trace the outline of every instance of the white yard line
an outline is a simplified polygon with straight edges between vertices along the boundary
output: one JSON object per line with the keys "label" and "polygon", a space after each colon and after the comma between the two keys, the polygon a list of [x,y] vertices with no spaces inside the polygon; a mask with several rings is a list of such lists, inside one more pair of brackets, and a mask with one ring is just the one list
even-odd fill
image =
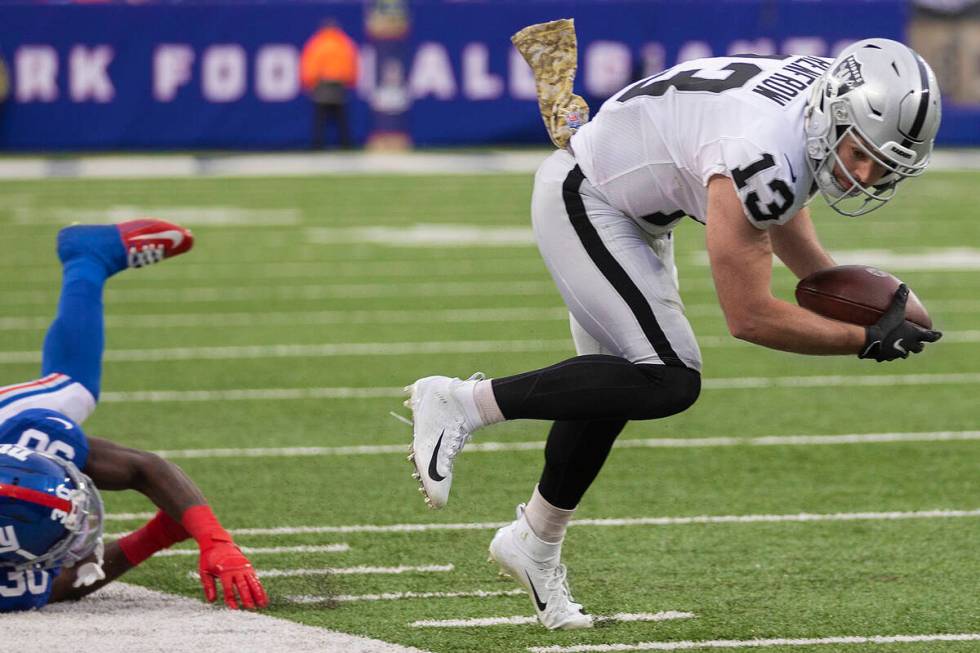
{"label": "white yard line", "polygon": [[399,592],[357,595],[298,595],[286,596],[285,600],[292,603],[303,604],[390,601],[396,600],[458,598],[492,598],[506,596],[524,596],[527,592],[522,589],[514,589],[510,590],[481,590],[450,592]]}
{"label": "white yard line", "polygon": [[[980,271],[980,249],[965,247],[957,247],[943,248],[931,247],[908,251],[893,251],[885,249],[851,250],[835,250],[830,252],[838,265],[866,265],[897,272],[920,271]],[[709,266],[709,259],[705,250],[694,254],[693,261],[696,265]]]}
{"label": "white yard line", "polygon": [[[254,328],[260,326],[311,326],[341,324],[378,324],[522,322],[568,321],[568,311],[563,307],[501,307],[497,308],[481,308],[434,310],[333,310],[311,311],[173,313],[151,314],[110,314],[105,317],[105,327],[114,329],[173,328]],[[0,317],[0,331],[38,330],[47,328],[51,321],[50,315],[27,317]],[[949,300],[930,302],[929,306],[936,314],[980,313],[980,300]],[[687,316],[708,316],[721,317],[721,309],[715,304],[690,304],[684,309]],[[975,340],[977,331],[947,332],[944,336],[947,340],[957,332]],[[732,340],[729,336],[700,336],[699,341],[709,338]]]}
{"label": "white yard line", "polygon": [[106,521],[127,521],[146,520],[151,518],[156,514],[151,512],[142,512],[138,513],[116,513],[104,515],[103,519]]}
{"label": "white yard line", "polygon": [[[572,351],[572,342],[567,339],[553,340],[464,341],[333,343],[198,347],[185,347],[154,349],[109,350],[105,352],[103,359],[107,362],[137,362],[191,360],[237,360],[356,356],[391,356],[454,353],[484,353],[504,351],[523,352]],[[36,351],[9,352],[0,352],[0,364],[18,364],[40,362],[41,354]]]}
{"label": "white yard line", "polygon": [[[243,360],[297,358],[325,358],[347,356],[392,356],[503,352],[519,353],[542,352],[572,352],[572,342],[566,338],[556,339],[522,340],[390,342],[290,344],[227,346],[184,347],[109,350],[102,356],[105,362],[121,363],[190,360]],[[23,351],[0,351],[0,364],[25,364],[41,362],[41,353],[35,350]],[[752,346],[729,336],[703,336],[697,340],[702,347],[747,347]],[[967,344],[980,342],[980,330],[949,332],[943,336],[946,344]]]}
{"label": "white yard line", "polygon": [[[406,565],[386,567],[380,566],[329,567],[284,569],[268,569],[256,571],[260,578],[277,578],[344,575],[380,575],[414,573],[442,573],[451,572],[455,569],[453,563],[444,565]],[[198,578],[198,572],[192,571],[186,574],[188,578]]]}
{"label": "white yard line", "polygon": [[[332,299],[392,298],[417,297],[448,297],[556,295],[555,286],[549,281],[480,281],[466,282],[443,282],[320,284],[295,284],[180,288],[168,287],[151,290],[143,289],[110,289],[105,292],[107,302],[124,302],[131,304],[205,303],[212,305],[227,302],[260,301],[292,301]],[[0,305],[47,305],[53,303],[55,296],[51,291],[18,290],[0,293]]]}
{"label": "white yard line", "polygon": [[189,227],[203,226],[236,228],[273,226],[277,227],[296,226],[302,224],[303,212],[296,208],[263,208],[259,209],[239,206],[206,206],[182,205],[174,203],[163,205],[125,205],[119,204],[90,209],[86,209],[75,206],[49,206],[42,209],[26,204],[11,207],[12,221],[14,225],[53,225],[62,226],[76,222],[88,224],[112,224],[131,219],[135,216],[157,215],[166,216],[167,220]]}
{"label": "white yard line", "polygon": [[327,653],[422,653],[416,649],[274,618],[265,614],[214,607],[193,599],[175,596],[119,582],[115,582],[84,600],[52,604],[39,611],[3,614],[2,650],[6,651],[66,651],[66,634],[70,634],[70,649],[77,651],[98,651],[102,653],[122,653],[202,650],[202,642],[207,653],[240,653],[244,651],[261,651],[265,653],[293,653],[297,651]]}
{"label": "white yard line", "polygon": [[[292,283],[183,287],[177,284],[150,288],[128,287],[124,288],[110,287],[105,294],[107,303],[125,302],[130,305],[190,304],[205,303],[211,306],[231,302],[306,301],[334,299],[455,297],[538,296],[557,298],[557,292],[551,280],[490,280],[480,278],[472,281],[460,280],[402,281],[398,279],[390,281],[359,283]],[[0,306],[49,305],[55,300],[55,290],[19,289],[0,293]],[[710,278],[700,275],[690,275],[681,281],[681,293],[696,291],[714,291],[714,285]],[[923,289],[935,287],[948,287],[951,275],[937,272],[917,279],[914,287],[922,294]],[[976,271],[973,267],[960,272]]]}
{"label": "white yard line", "polygon": [[[145,391],[103,392],[99,401],[106,403],[244,401],[269,400],[274,401],[324,399],[386,399],[406,396],[402,387],[314,387],[310,388],[273,388],[173,391],[169,390]],[[948,374],[868,375],[791,376],[787,377],[742,377],[706,379],[702,385],[702,390],[732,390],[779,387],[835,387],[846,384],[855,386],[943,385],[958,384],[969,385],[980,383],[980,373],[956,373]]]}
{"label": "white yard line", "polygon": [[[333,575],[368,575],[418,573],[438,573],[451,572],[455,569],[453,564],[433,565],[406,565],[386,567],[382,566],[328,567],[320,568],[294,569],[273,569],[261,570],[257,572],[260,578],[276,578]],[[196,578],[198,572],[191,572],[190,576]]]}
{"label": "white yard line", "polygon": [[[666,526],[700,524],[806,523],[864,521],[892,521],[930,519],[952,519],[980,517],[980,509],[965,510],[940,510],[836,513],[757,514],[743,515],[706,515],[678,517],[598,518],[572,520],[571,526],[610,527],[653,526]],[[470,522],[466,523],[416,523],[304,526],[230,529],[233,534],[239,536],[261,536],[364,533],[419,533],[435,531],[495,530],[511,522]],[[110,533],[108,537],[118,537],[126,533]]]}
{"label": "white yard line", "polygon": [[284,388],[216,390],[104,392],[100,395],[100,402],[106,403],[155,402],[193,402],[270,400],[275,401],[313,399],[368,399],[402,397],[406,396],[402,388],[384,387],[322,387],[320,388]]}
{"label": "white yard line", "polygon": [[[970,441],[980,439],[980,431],[935,431],[937,432],[863,433],[832,435],[801,435],[742,437],[670,438],[619,439],[614,445],[618,448],[694,448],[750,446],[799,446],[864,444],[881,443]],[[171,450],[156,450],[156,454],[169,459],[287,457],[405,454],[407,443],[387,445],[359,445],[328,447],[212,448]],[[544,440],[519,442],[480,442],[469,444],[466,449],[467,453],[529,451],[544,449]]]}
{"label": "white yard line", "polygon": [[894,644],[903,643],[980,641],[980,633],[964,633],[960,634],[843,636],[819,638],[783,638],[740,640],[711,640],[689,641],[645,642],[633,644],[605,644],[533,647],[526,648],[531,653],[599,653],[633,651],[662,651],[720,649],[836,645]]}
{"label": "white yard line", "polygon": [[940,385],[949,384],[971,384],[980,382],[980,373],[953,373],[949,374],[866,375],[857,375],[851,376],[843,375],[779,377],[757,377],[706,379],[702,385],[702,389],[714,390],[745,389],[775,387],[822,387],[847,385],[856,386]]}
{"label": "white yard line", "polygon": [[[461,619],[433,620],[420,620],[412,622],[408,625],[415,628],[459,628],[488,627],[504,625],[524,625],[537,623],[537,618],[532,616],[511,616],[509,617],[496,617]],[[619,613],[607,616],[594,616],[595,623],[636,622],[653,622],[671,620],[695,618],[696,614],[688,612],[665,611],[656,613]]]}
{"label": "white yard line", "polygon": [[303,238],[303,242],[317,244],[371,244],[398,248],[409,247],[431,248],[446,247],[534,247],[535,241],[531,227],[517,226],[488,226],[440,223],[436,224],[416,224],[404,226],[377,226],[337,228],[315,227],[307,229]]}
{"label": "white yard line", "polygon": [[[428,324],[486,322],[568,321],[568,310],[561,307],[515,308],[494,308],[431,310],[348,310],[205,313],[110,315],[105,318],[106,328],[198,328],[202,327],[229,328],[269,326],[306,326],[344,324],[404,324],[421,323]],[[51,321],[51,317],[0,317],[0,331],[32,330],[47,328]],[[720,314],[720,309],[713,308],[713,312]]]}
{"label": "white yard line", "polygon": [[[297,553],[341,553],[350,551],[349,543],[336,543],[325,545],[311,545],[268,547],[240,547],[242,553],[262,555]],[[182,549],[165,549],[154,554],[155,557],[192,556],[199,556],[200,552],[198,548]]]}

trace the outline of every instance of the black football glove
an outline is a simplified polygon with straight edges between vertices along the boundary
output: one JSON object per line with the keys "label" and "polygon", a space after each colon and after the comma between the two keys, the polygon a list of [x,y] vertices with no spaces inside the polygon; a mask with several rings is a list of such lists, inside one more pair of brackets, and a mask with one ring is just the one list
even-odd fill
{"label": "black football glove", "polygon": [[891,304],[876,324],[866,328],[866,342],[858,358],[864,359],[870,358],[880,362],[890,361],[899,358],[907,358],[910,353],[918,353],[922,351],[925,343],[938,341],[943,336],[941,332],[921,328],[910,322],[905,320],[905,312],[909,289],[905,284],[901,284],[895,294]]}

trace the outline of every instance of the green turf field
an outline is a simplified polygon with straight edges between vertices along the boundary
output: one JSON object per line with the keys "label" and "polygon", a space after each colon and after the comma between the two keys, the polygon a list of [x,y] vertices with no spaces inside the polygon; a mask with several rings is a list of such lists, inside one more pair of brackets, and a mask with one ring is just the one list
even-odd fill
{"label": "green turf field", "polygon": [[[689,221],[676,230],[682,295],[703,345],[705,389],[695,408],[664,421],[631,424],[577,514],[579,520],[668,518],[655,523],[590,522],[571,527],[564,552],[574,596],[594,614],[684,612],[695,616],[657,622],[614,623],[583,632],[550,633],[536,624],[453,628],[414,627],[416,621],[533,615],[527,596],[363,599],[380,593],[506,592],[517,587],[484,561],[494,524],[511,521],[515,504],[527,499],[540,471],[545,422],[514,422],[479,431],[472,443],[533,443],[463,454],[448,508],[427,511],[405,460],[411,430],[387,413],[407,414],[397,390],[425,374],[510,374],[556,362],[573,354],[561,302],[533,245],[522,244],[532,180],[530,175],[122,181],[68,180],[0,183],[1,382],[35,379],[44,326],[53,313],[59,274],[52,243],[58,226],[74,221],[125,219],[146,211],[187,223],[199,238],[193,253],[150,269],[124,273],[109,283],[104,401],[85,430],[141,448],[170,451],[203,488],[224,522],[248,547],[348,544],[344,552],[262,552],[250,556],[260,570],[342,570],[360,567],[436,567],[400,573],[325,573],[265,578],[276,616],[436,651],[516,652],[538,647],[670,641],[980,633],[977,597],[980,541],[980,283],[977,173],[933,172],[907,185],[891,205],[862,219],[839,217],[815,202],[815,223],[830,251],[883,250],[904,268],[893,270],[915,289],[948,337],[919,357],[884,365],[852,358],[813,358],[768,351],[728,338],[703,258],[703,228]],[[193,555],[153,559],[126,580],[186,596],[200,595]],[[980,641],[772,646],[767,651],[978,651]],[[759,441],[760,436],[905,434],[890,442]],[[265,528],[468,524],[433,530],[338,528],[296,534]],[[109,513],[147,512],[150,504],[137,495],[108,495]],[[394,444],[391,449],[246,452],[242,448],[351,447]],[[775,292],[790,300],[794,281],[781,266],[775,273]],[[109,522],[111,533],[139,526],[140,519]],[[456,231],[410,230],[418,224],[459,227]],[[419,234],[449,234],[447,242],[417,241]],[[816,520],[781,519],[802,513],[832,516]],[[487,244],[495,236],[517,242]]]}

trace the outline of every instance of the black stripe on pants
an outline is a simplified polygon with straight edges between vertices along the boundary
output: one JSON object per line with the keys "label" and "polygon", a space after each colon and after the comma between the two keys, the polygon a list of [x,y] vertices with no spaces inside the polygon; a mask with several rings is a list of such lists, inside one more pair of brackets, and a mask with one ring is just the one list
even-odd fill
{"label": "black stripe on pants", "polygon": [[605,246],[588,217],[579,189],[585,177],[577,164],[569,173],[563,185],[563,198],[566,210],[574,229],[588,254],[601,272],[627,304],[639,323],[644,333],[664,365],[686,367],[675,352],[658,322],[646,298],[626,272]]}

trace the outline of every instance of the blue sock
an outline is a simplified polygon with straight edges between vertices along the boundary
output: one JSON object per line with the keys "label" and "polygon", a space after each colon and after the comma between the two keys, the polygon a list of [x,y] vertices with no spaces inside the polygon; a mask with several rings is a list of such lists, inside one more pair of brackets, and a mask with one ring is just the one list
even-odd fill
{"label": "blue sock", "polygon": [[128,267],[126,252],[116,225],[75,225],[62,229],[57,235],[57,254],[64,265],[78,258],[85,258],[100,262],[104,266],[106,278]]}
{"label": "blue sock", "polygon": [[111,275],[127,267],[124,247],[115,226],[95,226],[84,225],[70,227],[61,231],[58,238],[58,254],[63,263],[63,279],[57,314],[46,335],[43,347],[42,376],[56,372],[65,374],[82,384],[97,400],[99,396],[104,345],[104,326],[102,292],[106,281]]}

